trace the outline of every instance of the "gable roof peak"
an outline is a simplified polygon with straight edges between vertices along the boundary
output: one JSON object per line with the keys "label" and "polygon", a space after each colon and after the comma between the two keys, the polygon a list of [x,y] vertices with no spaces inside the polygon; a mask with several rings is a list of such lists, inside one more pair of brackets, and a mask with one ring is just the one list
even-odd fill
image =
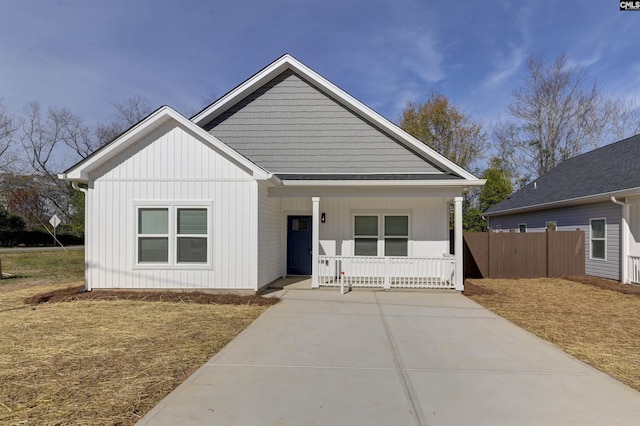
{"label": "gable roof peak", "polygon": [[475,176],[418,140],[387,119],[376,112],[344,91],[305,65],[290,54],[286,53],[252,76],[191,118],[194,123],[202,127],[240,102],[252,93],[268,83],[283,72],[287,70],[291,70],[306,81],[334,99],[355,114],[365,119],[379,129],[392,135],[408,148],[419,152],[453,174],[457,175],[468,181],[478,181]]}

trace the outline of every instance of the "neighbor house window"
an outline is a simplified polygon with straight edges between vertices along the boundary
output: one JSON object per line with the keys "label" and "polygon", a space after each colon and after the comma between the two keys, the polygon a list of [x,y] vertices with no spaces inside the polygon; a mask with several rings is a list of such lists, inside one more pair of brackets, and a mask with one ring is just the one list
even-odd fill
{"label": "neighbor house window", "polygon": [[606,259],[606,219],[591,219],[590,223],[591,259]]}
{"label": "neighbor house window", "polygon": [[545,222],[545,228],[548,230],[554,231],[557,230],[557,222],[555,221],[549,221]]}
{"label": "neighbor house window", "polygon": [[355,216],[354,223],[354,256],[377,256],[378,252],[377,248],[378,244],[378,215],[361,215]]}
{"label": "neighbor house window", "polygon": [[520,233],[526,233],[527,231],[527,225],[525,224],[519,224],[518,227]]}
{"label": "neighbor house window", "polygon": [[209,242],[210,238],[209,219],[209,211],[208,207],[174,205],[167,207],[147,207],[138,206],[137,211],[137,263],[147,265],[159,264],[164,265],[178,265],[209,264]]}
{"label": "neighbor house window", "polygon": [[[406,215],[393,215],[356,215],[354,218],[354,256],[408,256],[409,226],[409,217]],[[384,217],[381,224],[380,217]]]}
{"label": "neighbor house window", "polygon": [[408,216],[401,216],[389,215],[384,217],[384,252],[385,256],[408,256],[409,223]]}

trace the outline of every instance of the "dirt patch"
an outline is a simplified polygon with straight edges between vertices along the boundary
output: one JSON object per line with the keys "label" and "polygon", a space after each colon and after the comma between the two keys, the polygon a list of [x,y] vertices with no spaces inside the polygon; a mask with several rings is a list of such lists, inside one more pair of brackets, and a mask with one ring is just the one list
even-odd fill
{"label": "dirt patch", "polygon": [[208,304],[243,305],[262,306],[270,306],[278,303],[280,299],[257,296],[244,296],[229,294],[212,294],[201,292],[189,292],[147,291],[143,292],[129,291],[84,291],[84,286],[75,286],[38,294],[25,298],[24,303],[30,305],[35,305],[45,303],[54,303],[86,300],[103,301],[126,300],[157,302]]}
{"label": "dirt patch", "polygon": [[617,281],[597,277],[587,276],[571,276],[563,278],[567,280],[598,287],[604,289],[618,292],[619,293],[640,296],[640,286],[635,285],[623,284]]}
{"label": "dirt patch", "polygon": [[464,285],[464,289],[463,294],[466,296],[493,295],[495,292],[487,288],[481,286],[470,280],[465,280]]}

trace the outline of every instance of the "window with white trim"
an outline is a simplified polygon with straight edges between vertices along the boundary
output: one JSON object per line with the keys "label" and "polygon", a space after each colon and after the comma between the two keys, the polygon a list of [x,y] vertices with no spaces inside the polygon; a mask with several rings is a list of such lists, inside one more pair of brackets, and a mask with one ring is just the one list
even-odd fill
{"label": "window with white trim", "polygon": [[379,235],[378,228],[378,215],[357,215],[354,219],[354,256],[378,256],[378,239]]}
{"label": "window with white trim", "polygon": [[210,238],[209,221],[209,208],[202,206],[172,206],[168,207],[152,206],[137,206],[137,265],[205,265],[209,263],[209,242]]}
{"label": "window with white trim", "polygon": [[140,208],[138,211],[138,263],[168,263],[169,257],[169,210],[166,208]]}
{"label": "window with white trim", "polygon": [[557,221],[549,221],[545,222],[545,229],[553,231],[557,230]]}
{"label": "window with white trim", "polygon": [[606,219],[590,219],[590,257],[593,259],[599,259],[606,260]]}
{"label": "window with white trim", "polygon": [[[354,256],[408,256],[409,226],[409,216],[396,214],[380,215],[363,214],[354,216]],[[384,219],[380,222],[380,216]]]}
{"label": "window with white trim", "polygon": [[527,231],[527,224],[519,224],[518,227],[520,233],[526,233]]}
{"label": "window with white trim", "polygon": [[404,215],[384,215],[384,252],[385,256],[408,256],[409,224],[408,216]]}

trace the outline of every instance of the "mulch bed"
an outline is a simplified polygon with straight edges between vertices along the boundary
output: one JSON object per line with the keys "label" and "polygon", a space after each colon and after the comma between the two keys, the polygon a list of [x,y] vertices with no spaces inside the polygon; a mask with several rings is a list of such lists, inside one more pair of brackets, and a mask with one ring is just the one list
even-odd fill
{"label": "mulch bed", "polygon": [[491,295],[495,294],[495,291],[486,288],[476,284],[468,280],[465,280],[464,285],[464,290],[462,293],[466,296]]}
{"label": "mulch bed", "polygon": [[635,285],[623,284],[617,281],[597,277],[587,276],[567,276],[569,277],[562,277],[567,280],[595,286],[604,289],[614,291],[625,294],[640,296],[640,286]]}
{"label": "mulch bed", "polygon": [[[617,281],[596,277],[588,276],[571,276],[563,277],[563,279],[579,283],[595,286],[602,289],[618,292],[619,293],[640,296],[640,286],[634,285],[623,284]],[[490,295],[495,293],[494,291],[476,284],[470,280],[465,280],[463,295],[467,296]]]}
{"label": "mulch bed", "polygon": [[135,291],[104,291],[96,290],[88,292],[84,290],[84,286],[76,286],[53,291],[32,296],[25,299],[24,303],[30,305],[87,300],[105,301],[118,300],[133,300],[140,301],[186,303],[205,304],[248,305],[261,306],[270,306],[278,303],[280,299],[257,296],[244,296],[229,294],[213,294],[195,291],[196,292],[145,291],[141,292]]}

